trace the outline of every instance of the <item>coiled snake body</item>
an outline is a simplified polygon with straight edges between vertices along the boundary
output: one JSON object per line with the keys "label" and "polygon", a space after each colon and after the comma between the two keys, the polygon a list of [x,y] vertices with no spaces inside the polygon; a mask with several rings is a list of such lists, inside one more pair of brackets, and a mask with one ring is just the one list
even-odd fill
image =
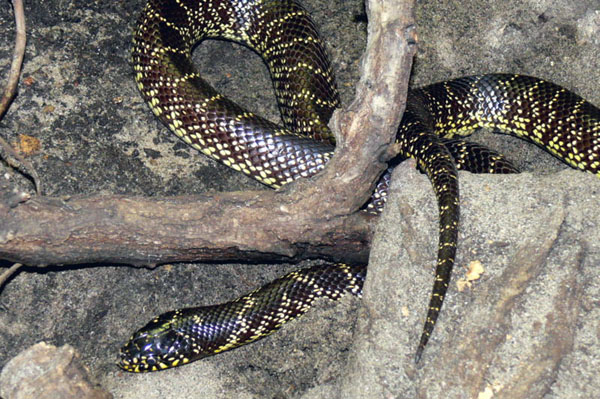
{"label": "coiled snake body", "polygon": [[[300,177],[310,177],[322,169],[333,152],[333,137],[326,124],[339,101],[332,70],[315,27],[304,9],[295,0],[148,0],[134,33],[132,57],[138,88],[153,111],[178,137],[207,155],[272,187],[277,188]],[[494,74],[466,77],[412,90],[397,137],[402,152],[392,165],[408,157],[415,158],[420,168],[430,179],[438,201],[440,224],[438,260],[434,285],[424,329],[417,352],[419,358],[434,327],[448,286],[455,256],[459,213],[457,167],[474,172],[511,173],[517,170],[500,155],[484,147],[454,139],[481,127],[491,127],[528,140],[544,148],[573,167],[600,175],[600,110],[568,90],[536,78],[517,75]],[[128,371],[141,372],[169,368],[246,344],[270,334],[286,322],[306,312],[314,300],[321,297],[336,299],[349,292],[360,296],[367,265],[332,264],[293,272],[239,299],[222,305],[178,310],[160,315],[134,334],[121,351],[120,367]],[[217,92],[202,78],[191,62],[191,51],[199,41],[210,38],[222,38],[242,43],[260,54],[269,68],[284,126],[279,126],[245,110]],[[389,172],[382,178],[366,209],[378,213],[383,206],[389,177]]]}

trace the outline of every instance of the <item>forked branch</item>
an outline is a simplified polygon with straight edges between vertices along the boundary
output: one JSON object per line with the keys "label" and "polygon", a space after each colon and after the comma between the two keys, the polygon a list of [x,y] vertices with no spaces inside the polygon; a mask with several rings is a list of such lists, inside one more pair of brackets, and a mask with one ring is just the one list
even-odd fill
{"label": "forked branch", "polygon": [[414,0],[369,0],[367,6],[369,23],[367,46],[362,62],[361,78],[357,88],[356,100],[345,110],[336,112],[330,124],[339,144],[325,171],[309,181],[299,181],[279,191],[240,192],[161,198],[149,198],[116,196],[59,198],[37,197],[16,205],[0,202],[0,258],[30,265],[93,263],[155,264],[180,261],[233,260],[293,260],[316,256],[349,260],[366,260],[375,219],[358,210],[371,194],[375,182],[385,167],[385,163],[394,153],[392,145],[404,106],[411,63],[416,47],[413,12]]}

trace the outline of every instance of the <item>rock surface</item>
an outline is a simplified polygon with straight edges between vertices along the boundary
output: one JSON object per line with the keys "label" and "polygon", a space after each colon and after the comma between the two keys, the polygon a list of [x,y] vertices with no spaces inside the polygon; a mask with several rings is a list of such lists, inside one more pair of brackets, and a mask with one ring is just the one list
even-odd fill
{"label": "rock surface", "polygon": [[[413,398],[479,398],[487,392],[494,398],[559,398],[594,397],[600,388],[597,372],[600,362],[600,287],[600,212],[600,181],[594,176],[568,171],[542,176],[525,173],[513,176],[486,176],[464,173],[460,175],[463,203],[460,242],[453,282],[447,295],[443,315],[419,365],[415,366],[413,359],[429,294],[420,288],[430,284],[434,252],[428,237],[436,235],[436,226],[430,216],[437,208],[431,196],[423,195],[428,189],[427,179],[413,170],[401,168],[392,187],[393,195],[387,205],[371,253],[368,282],[359,315],[350,358],[348,373],[344,375],[340,398],[408,397]],[[484,268],[483,276],[458,289],[457,285],[468,280],[468,266],[479,264]]]}
{"label": "rock surface", "polygon": [[0,376],[0,395],[6,399],[27,399],[31,398],[44,399],[111,399],[112,395],[95,386],[89,381],[88,370],[80,361],[80,357],[72,347],[68,345],[58,348],[52,345],[41,342],[22,352],[5,365]]}
{"label": "rock surface", "polygon": [[[68,342],[82,354],[94,377],[119,398],[192,397],[288,398],[301,396],[324,397],[331,392],[358,392],[363,389],[393,397],[438,397],[439,392],[474,397],[489,386],[500,396],[495,379],[507,390],[516,381],[500,372],[542,365],[528,362],[535,357],[516,357],[524,363],[493,362],[494,352],[526,349],[537,342],[539,352],[553,344],[541,374],[532,369],[521,375],[532,380],[518,386],[539,387],[529,397],[565,398],[574,385],[595,385],[586,379],[586,370],[598,369],[598,360],[583,356],[597,338],[597,330],[579,330],[593,321],[598,302],[573,299],[573,292],[589,295],[597,278],[555,265],[594,255],[585,247],[576,259],[556,249],[569,237],[562,229],[551,243],[547,263],[522,269],[516,265],[492,266],[492,262],[509,255],[509,246],[486,244],[492,232],[511,232],[516,222],[487,231],[477,240],[463,241],[469,232],[463,229],[455,281],[461,276],[464,264],[479,259],[487,272],[466,291],[458,294],[453,286],[437,330],[423,360],[422,370],[411,364],[431,285],[431,269],[437,241],[435,212],[429,186],[408,173],[406,185],[413,197],[430,207],[427,227],[385,217],[384,223],[411,230],[427,240],[409,252],[413,269],[393,291],[412,295],[401,321],[376,319],[399,346],[391,353],[375,355],[375,362],[361,370],[355,363],[372,344],[361,323],[358,332],[364,340],[351,345],[358,301],[349,298],[338,305],[327,305],[262,342],[185,367],[148,375],[124,374],[113,365],[119,348],[133,330],[157,314],[176,307],[221,302],[248,291],[298,266],[292,265],[169,265],[150,270],[117,266],[28,269],[13,278],[0,295],[0,367],[26,347],[42,340],[60,346]],[[71,2],[51,0],[26,3],[29,39],[20,93],[6,118],[0,122],[0,135],[12,142],[20,142],[19,133],[39,139],[41,148],[29,155],[45,182],[47,195],[67,195],[106,192],[152,195],[255,188],[260,186],[188,149],[156,121],[137,93],[128,59],[131,31],[144,0],[121,2]],[[547,78],[573,90],[598,105],[600,74],[600,8],[597,0],[463,1],[418,1],[420,48],[414,70],[414,84],[419,85],[467,74],[491,72],[518,72]],[[209,42],[196,49],[195,56],[204,74],[217,88],[254,111],[277,121],[277,112],[267,72],[259,59],[243,48],[226,42]],[[354,94],[359,56],[364,45],[365,22],[360,1],[303,2],[314,15],[332,57],[344,104],[348,104]],[[561,170],[563,166],[533,146],[496,135],[483,134],[488,144],[510,155],[525,170],[549,172]],[[507,204],[523,201],[518,191],[486,208],[482,224],[506,213]],[[13,38],[12,13],[7,3],[0,8],[0,36]],[[533,221],[517,225],[530,235],[550,227],[555,214],[539,226],[533,215],[520,214]],[[472,206],[480,206],[466,187],[470,178],[465,176],[463,226],[468,226]],[[512,294],[500,290],[523,285],[525,292],[499,309],[484,308]],[[598,186],[592,178],[575,192],[581,201],[592,201]],[[5,77],[13,44],[0,42],[0,73]],[[531,189],[552,192],[554,177],[531,177]],[[578,315],[543,319],[552,305],[557,316],[568,306]],[[515,328],[535,325],[533,341],[520,341],[528,333]],[[501,193],[494,184],[503,178],[485,177],[491,193]],[[385,250],[389,256],[399,256],[406,243]],[[465,326],[477,324],[477,330],[461,341]],[[568,207],[572,202],[562,190],[555,195]],[[598,224],[581,229],[590,236],[598,232]],[[386,300],[406,305],[406,298],[389,296]],[[538,339],[539,333],[551,330],[559,334]],[[385,359],[396,362],[385,368],[376,365]],[[538,314],[536,323],[518,319]],[[350,352],[353,360],[348,371],[343,370]],[[566,335],[574,316],[577,330]],[[539,292],[539,300],[528,297],[529,291]],[[343,385],[337,385],[339,375],[346,374]],[[27,187],[13,172],[10,178]],[[386,301],[376,309],[390,310]],[[438,361],[439,371],[430,369]],[[450,366],[452,360],[464,367]]]}

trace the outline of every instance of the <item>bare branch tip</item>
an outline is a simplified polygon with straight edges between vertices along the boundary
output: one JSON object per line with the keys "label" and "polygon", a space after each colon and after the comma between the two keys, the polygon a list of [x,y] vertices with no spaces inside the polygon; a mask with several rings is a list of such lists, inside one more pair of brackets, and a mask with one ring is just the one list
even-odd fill
{"label": "bare branch tip", "polygon": [[16,273],[19,268],[23,266],[23,264],[19,263],[15,263],[9,268],[0,275],[0,290],[1,290],[7,280],[15,273]]}

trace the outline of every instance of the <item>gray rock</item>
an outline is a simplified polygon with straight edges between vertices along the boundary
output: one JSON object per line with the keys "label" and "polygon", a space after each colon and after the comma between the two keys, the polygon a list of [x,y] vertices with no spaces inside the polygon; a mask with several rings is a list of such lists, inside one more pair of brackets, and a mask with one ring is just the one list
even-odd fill
{"label": "gray rock", "polygon": [[79,354],[68,344],[60,348],[41,342],[25,350],[7,363],[0,374],[0,395],[6,399],[28,399],[32,398],[45,399],[113,399],[112,395],[95,386],[89,380],[87,367],[81,363]]}
{"label": "gray rock", "polygon": [[[435,263],[430,237],[436,236],[436,225],[431,216],[436,207],[426,178],[411,169],[403,168],[396,173],[392,196],[386,207],[371,253],[366,291],[360,311],[347,374],[343,378],[341,398],[423,397],[475,398],[488,391],[493,398],[560,398],[593,397],[600,387],[597,375],[599,358],[600,292],[598,288],[600,256],[600,182],[597,177],[570,170],[545,176],[538,176],[526,173],[512,176],[486,176],[461,173],[462,211],[460,243],[454,276],[440,320],[420,364],[416,367],[413,358],[421,330],[432,279],[432,267]],[[457,288],[458,280],[465,280],[466,270],[472,262],[480,262],[486,272],[460,293]]]}

